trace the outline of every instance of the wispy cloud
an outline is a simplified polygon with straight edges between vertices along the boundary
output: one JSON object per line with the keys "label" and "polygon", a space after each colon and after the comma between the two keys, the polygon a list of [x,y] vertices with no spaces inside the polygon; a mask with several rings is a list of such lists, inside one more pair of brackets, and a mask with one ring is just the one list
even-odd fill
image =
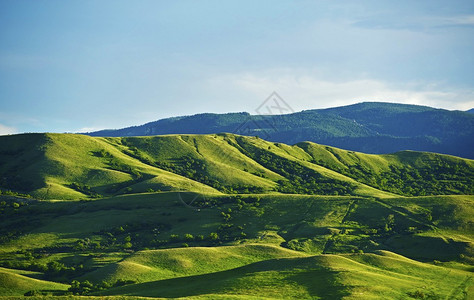
{"label": "wispy cloud", "polygon": [[386,82],[374,79],[364,79],[341,81],[335,81],[327,80],[318,76],[304,75],[299,76],[286,73],[282,73],[282,69],[277,71],[258,73],[245,73],[232,75],[227,78],[219,78],[230,83],[237,90],[244,90],[253,94],[258,98],[262,99],[273,90],[277,91],[297,110],[313,108],[322,108],[352,104],[356,102],[371,101],[404,103],[430,106],[440,108],[466,110],[474,107],[474,91],[461,89],[455,90],[448,90],[437,84],[417,83],[405,84],[401,86],[393,86]]}
{"label": "wispy cloud", "polygon": [[398,16],[394,17],[393,15],[377,15],[351,22],[353,26],[369,29],[384,30],[412,30],[416,31],[437,29],[449,27],[474,27],[474,15],[469,14],[465,15],[441,16],[424,16],[420,15],[412,16]]}
{"label": "wispy cloud", "polygon": [[460,15],[456,16],[446,17],[441,18],[437,18],[433,19],[439,24],[444,25],[461,25],[474,26],[474,15]]}
{"label": "wispy cloud", "polygon": [[7,126],[0,124],[0,135],[5,135],[18,133],[18,130],[16,128]]}
{"label": "wispy cloud", "polygon": [[72,133],[84,133],[93,132],[105,129],[106,128],[96,127],[85,127],[81,128],[77,130],[72,131]]}

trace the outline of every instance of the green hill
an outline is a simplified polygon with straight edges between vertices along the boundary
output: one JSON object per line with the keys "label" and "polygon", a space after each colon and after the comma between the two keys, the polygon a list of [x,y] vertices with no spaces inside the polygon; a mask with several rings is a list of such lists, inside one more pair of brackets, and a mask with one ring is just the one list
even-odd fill
{"label": "green hill", "polygon": [[406,151],[382,155],[366,154],[305,142],[290,146],[257,138],[229,134],[156,136],[150,137],[107,138],[68,134],[24,134],[0,137],[0,287],[0,296],[17,298],[24,294],[48,294],[65,298],[81,295],[99,299],[103,295],[126,297],[180,297],[201,299],[322,298],[374,299],[429,298],[467,299],[472,296],[474,261],[474,161],[467,159],[433,153]]}
{"label": "green hill", "polygon": [[45,281],[32,278],[23,275],[21,274],[30,275],[34,272],[29,272],[13,270],[2,268],[0,268],[0,296],[23,296],[26,292],[33,291],[43,292],[60,291],[65,291],[69,287],[68,285],[52,282]]}
{"label": "green hill", "polygon": [[2,187],[30,193],[38,198],[47,199],[74,199],[124,193],[133,187],[144,192],[150,187],[160,190],[192,190],[210,193],[218,193],[215,189],[178,175],[145,164],[123,153],[122,149],[126,147],[121,145],[119,141],[75,135],[53,134],[26,134],[21,135],[1,137],[0,150],[1,161]]}
{"label": "green hill", "polygon": [[324,255],[300,258],[289,258],[273,259],[247,265],[243,267],[215,273],[136,284],[110,290],[101,294],[110,295],[131,295],[168,298],[175,297],[219,298],[234,295],[248,299],[252,297],[271,299],[365,299],[436,298],[465,299],[472,296],[472,290],[468,292],[468,287],[472,282],[472,276],[469,272],[450,270],[445,268],[423,264],[386,252],[375,254],[347,255]]}
{"label": "green hill", "polygon": [[98,138],[68,134],[26,134],[0,137],[0,187],[32,195],[41,199],[70,199],[93,198],[129,193],[137,193],[155,191],[190,191],[202,193],[264,193],[273,192],[297,194],[388,196],[395,194],[410,196],[446,194],[474,194],[474,161],[435,153],[401,152],[390,155],[369,155],[305,142],[293,146],[268,142],[258,138],[226,134],[216,135],[179,135],[133,138]]}
{"label": "green hill", "polygon": [[232,269],[256,262],[269,259],[293,257],[303,257],[308,255],[304,253],[290,250],[273,245],[259,244],[248,244],[236,246],[206,247],[176,248],[170,249],[140,251],[133,255],[117,263],[112,264],[93,272],[87,274],[81,279],[88,279],[94,281],[99,281],[103,280],[115,282],[119,280],[128,281],[144,282],[211,273]]}
{"label": "green hill", "polygon": [[[38,272],[33,276],[43,280],[68,283],[88,280],[111,294],[171,297],[214,297],[234,294],[244,298],[257,295],[278,298],[275,287],[287,298],[329,297],[338,291],[346,291],[348,295],[357,295],[359,289],[368,297],[398,298],[418,294],[446,296],[451,289],[454,300],[473,285],[467,278],[473,270],[474,254],[474,231],[472,220],[474,200],[472,196],[438,196],[407,198],[379,198],[302,195],[200,195],[195,203],[200,209],[191,209],[179,200],[189,201],[195,195],[171,192],[125,195],[87,201],[43,201],[29,200],[16,207],[21,198],[5,198],[1,218],[0,266]],[[345,259],[341,269],[336,268],[339,256],[357,252],[376,253],[380,250],[389,250],[423,262],[396,272],[374,270],[371,261],[363,261],[361,266]],[[316,254],[334,254],[337,260],[328,262],[334,270],[321,269],[319,263],[315,270],[303,270],[312,264],[304,259],[299,265],[292,261],[285,264],[287,258],[306,257]],[[135,283],[150,284],[145,286],[130,285],[126,290],[109,288],[114,285]],[[329,283],[320,281],[337,270],[339,279]],[[398,262],[376,262],[384,268],[398,268]],[[442,275],[448,277],[437,290],[436,279]],[[261,270],[258,262],[268,262],[271,266]],[[252,291],[245,286],[262,286],[261,290]],[[319,284],[329,285],[331,289],[318,290]],[[211,285],[217,289],[206,290]],[[21,294],[29,287],[15,293]]]}
{"label": "green hill", "polygon": [[36,253],[52,253],[72,266],[96,262],[96,260],[84,257],[76,261],[66,259],[81,253],[122,252],[129,238],[129,250],[136,250],[190,246],[216,246],[225,244],[262,242],[267,244],[282,245],[287,248],[313,254],[384,250],[395,251],[409,257],[426,261],[437,259],[443,261],[457,260],[468,264],[474,256],[473,247],[474,230],[471,218],[473,212],[473,196],[440,196],[409,198],[376,198],[297,195],[223,196],[201,195],[195,202],[195,208],[191,209],[182,202],[194,198],[193,194],[180,195],[176,193],[155,193],[151,194],[117,196],[112,198],[83,202],[63,202],[33,201],[14,209],[9,201],[2,207],[1,226],[3,262],[13,263],[6,267],[19,268],[35,264],[46,265],[54,257],[38,255],[36,259],[28,254],[21,254],[22,260],[14,261],[18,251],[30,250]]}

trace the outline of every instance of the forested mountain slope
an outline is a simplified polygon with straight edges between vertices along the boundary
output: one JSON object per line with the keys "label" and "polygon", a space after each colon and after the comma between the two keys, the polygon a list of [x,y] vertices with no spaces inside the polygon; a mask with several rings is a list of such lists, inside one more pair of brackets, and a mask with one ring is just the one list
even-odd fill
{"label": "forested mountain slope", "polygon": [[353,105],[324,109],[310,110],[284,115],[251,115],[247,113],[207,114],[202,114],[164,119],[138,126],[115,130],[106,130],[88,133],[92,136],[142,136],[164,134],[206,134],[226,132],[245,135],[258,136],[270,141],[292,144],[304,141],[309,141],[355,151],[359,151],[367,153],[389,153],[404,150],[426,151],[449,154],[474,159],[474,115],[468,112],[456,111],[451,111],[422,106],[386,103],[366,102]]}

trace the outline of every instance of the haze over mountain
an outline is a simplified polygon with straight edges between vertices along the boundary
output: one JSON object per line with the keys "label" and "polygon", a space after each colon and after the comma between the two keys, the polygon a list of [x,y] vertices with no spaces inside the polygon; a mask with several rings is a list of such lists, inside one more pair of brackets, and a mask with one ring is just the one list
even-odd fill
{"label": "haze over mountain", "polygon": [[143,136],[167,134],[206,134],[226,132],[253,136],[257,135],[270,141],[294,144],[304,141],[309,141],[355,151],[380,154],[406,150],[427,151],[447,154],[470,158],[474,158],[474,115],[468,112],[439,109],[423,106],[374,102],[365,102],[353,105],[324,109],[308,110],[290,114],[280,115],[252,115],[245,113],[211,114],[209,113],[163,119],[142,125],[115,130],[105,130],[87,133],[92,136],[116,137],[125,136]]}

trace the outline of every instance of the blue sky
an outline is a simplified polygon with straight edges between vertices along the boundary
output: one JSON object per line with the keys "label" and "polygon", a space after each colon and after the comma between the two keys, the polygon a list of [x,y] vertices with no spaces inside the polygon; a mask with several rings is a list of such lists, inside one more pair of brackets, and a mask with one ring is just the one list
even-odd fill
{"label": "blue sky", "polygon": [[465,110],[474,107],[474,1],[116,1],[99,1],[1,0],[0,5],[0,134],[24,132],[73,132],[138,125],[161,118],[205,112],[226,112],[247,111],[251,113],[275,90],[295,111],[344,105],[365,101],[383,101],[427,105],[441,108]]}

